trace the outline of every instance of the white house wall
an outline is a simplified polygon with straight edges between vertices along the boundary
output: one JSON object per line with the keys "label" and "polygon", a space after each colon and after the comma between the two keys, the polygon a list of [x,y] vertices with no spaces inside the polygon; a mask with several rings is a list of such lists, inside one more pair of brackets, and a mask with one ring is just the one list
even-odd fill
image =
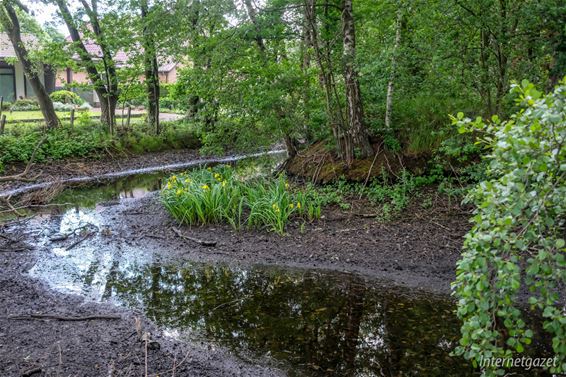
{"label": "white house wall", "polygon": [[25,98],[25,88],[24,73],[22,64],[19,62],[15,62],[14,66],[15,72],[16,94],[16,99],[23,98]]}
{"label": "white house wall", "polygon": [[[23,66],[19,61],[14,64],[15,75],[16,87],[16,99],[22,98],[26,98],[25,87],[25,78]],[[41,68],[39,73],[40,81],[44,84],[44,78],[43,69]],[[31,96],[31,92],[27,94]]]}

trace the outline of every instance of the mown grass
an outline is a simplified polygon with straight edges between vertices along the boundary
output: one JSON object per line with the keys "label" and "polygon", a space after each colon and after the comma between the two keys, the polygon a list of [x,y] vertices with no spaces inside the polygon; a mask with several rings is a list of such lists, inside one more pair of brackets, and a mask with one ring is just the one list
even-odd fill
{"label": "mown grass", "polygon": [[226,166],[222,166],[214,168],[201,169],[170,177],[166,183],[161,193],[162,202],[167,209],[179,223],[191,225],[201,225],[213,223],[227,223],[236,229],[246,228],[265,229],[284,235],[287,224],[291,219],[296,218],[310,221],[319,218],[321,214],[321,199],[311,190],[303,191],[291,189],[285,177],[273,179],[259,177],[248,179],[237,175],[232,167]]}

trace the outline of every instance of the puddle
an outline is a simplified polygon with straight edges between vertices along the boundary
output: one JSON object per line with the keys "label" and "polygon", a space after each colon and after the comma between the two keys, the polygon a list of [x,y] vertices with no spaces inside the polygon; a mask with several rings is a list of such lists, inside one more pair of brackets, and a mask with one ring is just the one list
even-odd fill
{"label": "puddle", "polygon": [[460,376],[472,375],[471,367],[462,359],[449,357],[458,337],[459,329],[451,301],[433,296],[416,296],[405,290],[393,290],[369,284],[354,275],[260,266],[245,268],[231,266],[188,263],[180,265],[161,265],[142,251],[125,248],[121,252],[85,247],[63,255],[53,250],[49,257],[43,258],[29,271],[31,275],[47,281],[51,287],[61,292],[79,294],[95,301],[105,301],[141,310],[170,335],[191,341],[206,341],[227,347],[243,358],[268,359],[289,371],[290,375],[324,375],[328,374],[381,375],[382,371],[387,375],[433,375]]}

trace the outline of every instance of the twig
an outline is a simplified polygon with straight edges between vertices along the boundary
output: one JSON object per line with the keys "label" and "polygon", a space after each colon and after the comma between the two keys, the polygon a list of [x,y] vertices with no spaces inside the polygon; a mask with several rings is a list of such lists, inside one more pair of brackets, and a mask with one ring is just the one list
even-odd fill
{"label": "twig", "polygon": [[10,197],[6,198],[5,197],[4,201],[9,209],[9,212],[13,212],[16,216],[20,217],[24,217],[25,215],[18,211],[10,202]]}
{"label": "twig", "polygon": [[77,245],[81,243],[87,239],[94,234],[94,232],[90,232],[85,235],[85,236],[80,239],[76,241],[66,248],[66,251],[70,250],[77,246]]}
{"label": "twig", "polygon": [[148,348],[149,334],[147,331],[144,335],[144,339],[145,343],[144,347],[145,365],[145,377],[148,377]]}
{"label": "twig", "polygon": [[62,352],[60,344],[60,342],[58,342],[57,345],[59,353],[59,361],[57,371],[57,377],[60,377],[61,370],[62,364]]}
{"label": "twig", "polygon": [[49,319],[61,321],[77,321],[100,320],[120,320],[123,318],[118,315],[94,315],[78,317],[69,317],[50,314],[32,314],[28,315],[18,315],[5,317],[8,319],[13,320],[36,320]]}
{"label": "twig", "polygon": [[[148,376],[149,377],[157,377],[163,375],[164,375],[167,373],[174,372],[176,368],[173,368],[161,373],[155,373]],[[188,359],[189,353],[188,351],[187,353],[183,359],[178,363],[176,367],[178,368],[179,367]]]}
{"label": "twig", "polygon": [[216,241],[212,241],[202,240],[188,236],[184,235],[179,229],[173,228],[172,229],[179,237],[199,244],[203,246],[213,247],[216,246],[217,242]]}
{"label": "twig", "polygon": [[[367,174],[366,178],[362,187],[363,188],[365,188],[366,187],[368,182],[371,175],[372,170],[379,154],[381,153],[381,145],[384,143],[382,142],[378,145],[378,149],[374,157]],[[361,199],[363,195],[363,191],[361,191],[358,199]]]}
{"label": "twig", "polygon": [[41,373],[42,372],[42,368],[40,367],[34,367],[32,368],[27,370],[21,373],[21,377],[30,377],[35,374],[37,373]]}

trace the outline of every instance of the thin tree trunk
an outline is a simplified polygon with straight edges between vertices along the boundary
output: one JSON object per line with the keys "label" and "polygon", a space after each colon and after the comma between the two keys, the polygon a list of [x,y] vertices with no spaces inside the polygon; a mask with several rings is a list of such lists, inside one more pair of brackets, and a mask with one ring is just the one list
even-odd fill
{"label": "thin tree trunk", "polygon": [[401,40],[402,9],[400,5],[397,11],[396,29],[395,34],[395,40],[391,60],[391,69],[390,76],[387,89],[386,104],[385,121],[385,127],[387,131],[391,130],[391,118],[393,102],[394,86],[395,77],[396,73],[397,55]]}
{"label": "thin tree trunk", "polygon": [[116,108],[118,101],[118,96],[110,95],[106,95],[106,98],[100,98],[101,108],[101,122],[107,125],[109,133],[114,133],[114,125],[116,124],[115,115]]}
{"label": "thin tree trunk", "polygon": [[[352,0],[343,0],[342,20],[343,34],[343,50],[344,72],[348,113],[349,132],[353,143],[353,147],[358,149],[361,157],[366,157],[372,155],[373,151],[366,128],[363,122],[363,109],[360,88],[357,71],[355,67],[355,58],[356,54],[355,47],[355,28],[353,14]],[[353,159],[353,151],[348,151],[346,158],[347,165],[350,165]]]}
{"label": "thin tree trunk", "polygon": [[160,90],[157,57],[155,43],[148,26],[148,15],[149,11],[148,7],[147,0],[141,0],[141,10],[142,22],[144,22],[143,32],[144,59],[146,88],[148,99],[148,120],[149,126],[153,128],[157,135],[161,133],[159,118],[159,102]]}
{"label": "thin tree trunk", "polygon": [[[344,121],[340,107],[340,104],[333,78],[331,62],[327,61],[325,65],[324,56],[319,42],[318,35],[319,35],[315,10],[316,4],[316,0],[305,0],[305,15],[310,31],[310,36],[316,62],[320,70],[320,82],[325,94],[326,111],[332,132],[336,143],[338,155],[343,160],[348,153],[349,145],[345,137],[345,132]],[[328,54],[325,55],[328,59]]]}
{"label": "thin tree trunk", "polygon": [[[98,38],[98,43],[102,52],[105,69],[106,80],[103,80],[92,58],[89,54],[83,42],[72,15],[67,5],[66,0],[55,0],[64,21],[67,26],[72,40],[78,49],[78,55],[99,98],[101,103],[101,122],[107,125],[109,132],[113,132],[115,124],[115,110],[119,95],[117,77],[114,63],[110,52],[105,43],[103,44],[100,26],[97,17],[96,8],[91,9],[85,1],[81,0],[86,12],[90,19],[93,30]],[[96,6],[96,0],[92,2]]]}
{"label": "thin tree trunk", "polygon": [[0,19],[2,25],[8,34],[17,56],[23,67],[24,72],[29,81],[33,89],[46,124],[47,128],[55,128],[61,124],[55,112],[52,101],[48,94],[35,69],[21,38],[20,26],[16,11],[8,1],[3,1],[3,9],[0,9],[1,14]]}

